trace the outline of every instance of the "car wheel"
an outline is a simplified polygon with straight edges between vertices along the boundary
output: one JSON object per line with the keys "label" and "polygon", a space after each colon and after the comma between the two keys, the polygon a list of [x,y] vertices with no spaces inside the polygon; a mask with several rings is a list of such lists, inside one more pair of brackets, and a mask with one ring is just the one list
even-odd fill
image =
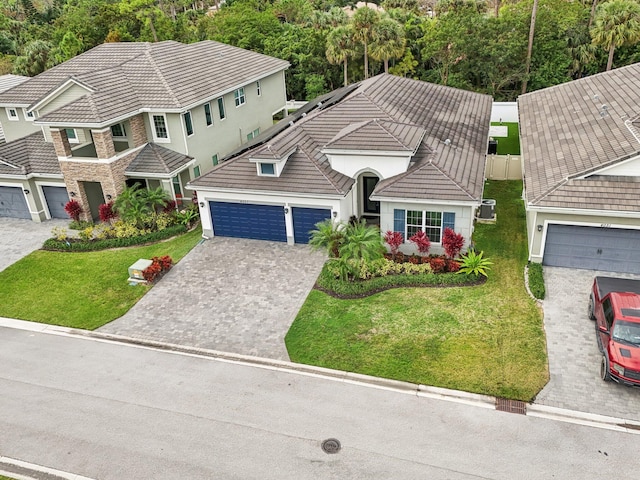
{"label": "car wheel", "polygon": [[593,295],[590,295],[589,299],[588,308],[588,318],[593,321],[597,319],[596,318],[594,314],[594,302]]}
{"label": "car wheel", "polygon": [[600,375],[602,380],[606,382],[611,380],[611,375],[610,377],[608,362],[607,358],[603,355],[601,358]]}

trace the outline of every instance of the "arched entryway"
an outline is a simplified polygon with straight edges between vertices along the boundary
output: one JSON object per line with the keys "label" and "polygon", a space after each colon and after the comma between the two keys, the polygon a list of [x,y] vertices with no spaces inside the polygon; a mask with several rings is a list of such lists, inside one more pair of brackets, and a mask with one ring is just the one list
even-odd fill
{"label": "arched entryway", "polygon": [[374,172],[364,172],[359,177],[358,186],[359,184],[359,216],[366,219],[368,223],[374,223],[379,224],[380,214],[380,201],[371,200],[371,196],[376,186],[380,179]]}

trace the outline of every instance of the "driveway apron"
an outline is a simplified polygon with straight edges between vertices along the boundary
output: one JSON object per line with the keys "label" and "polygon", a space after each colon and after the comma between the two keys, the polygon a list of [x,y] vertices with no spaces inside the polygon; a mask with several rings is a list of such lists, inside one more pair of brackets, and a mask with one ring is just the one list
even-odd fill
{"label": "driveway apron", "polygon": [[66,228],[69,224],[69,220],[55,219],[39,223],[24,219],[4,218],[0,218],[0,271],[1,271],[33,251],[41,248],[44,241],[52,236],[51,231],[54,227],[62,227]]}
{"label": "driveway apron", "polygon": [[283,243],[219,237],[215,237],[198,245],[176,265],[125,315],[99,329],[100,332],[248,355],[289,361],[283,338],[313,286],[326,258],[323,253],[312,251],[307,245],[288,245]]}
{"label": "driveway apron", "polygon": [[640,421],[640,388],[631,388],[611,382],[601,381],[599,373],[601,356],[596,342],[595,323],[587,318],[587,304],[593,279],[597,274],[625,278],[640,278],[639,276],[544,266],[544,274],[547,296],[543,303],[550,374],[550,381],[535,399],[535,403],[586,412]]}

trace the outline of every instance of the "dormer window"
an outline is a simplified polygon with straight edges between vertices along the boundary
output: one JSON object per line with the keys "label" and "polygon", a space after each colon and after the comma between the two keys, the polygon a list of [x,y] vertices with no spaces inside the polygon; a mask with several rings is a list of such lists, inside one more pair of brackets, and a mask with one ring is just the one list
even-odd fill
{"label": "dormer window", "polygon": [[276,175],[275,166],[273,163],[259,163],[260,173],[260,175],[267,176],[274,176]]}

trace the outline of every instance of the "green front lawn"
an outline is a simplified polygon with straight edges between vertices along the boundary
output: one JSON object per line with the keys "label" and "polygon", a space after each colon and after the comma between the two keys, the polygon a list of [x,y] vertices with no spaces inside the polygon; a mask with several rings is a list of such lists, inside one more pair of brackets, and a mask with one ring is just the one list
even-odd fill
{"label": "green front lawn", "polygon": [[288,333],[285,340],[292,361],[393,379],[457,389],[515,399],[531,400],[548,380],[547,362],[541,312],[525,291],[523,271],[527,259],[524,208],[520,198],[522,183],[518,181],[487,182],[485,196],[497,199],[497,224],[477,224],[474,237],[477,249],[482,250],[493,263],[488,281],[480,286],[441,288],[403,288],[386,291],[363,299],[351,300],[336,299],[316,290],[311,292]]}
{"label": "green front lawn", "polygon": [[149,286],[130,286],[127,281],[128,267],[141,258],[169,255],[176,263],[193,248],[200,238],[201,231],[197,229],[189,233],[167,241],[147,246],[83,253],[36,251],[0,272],[0,317],[8,317],[64,326],[93,330],[123,315],[149,290]]}
{"label": "green front lawn", "polygon": [[520,147],[518,123],[512,122],[492,122],[491,125],[498,125],[507,126],[508,130],[508,137],[493,137],[498,142],[497,149],[497,155],[505,155],[509,154],[514,155],[520,155]]}

